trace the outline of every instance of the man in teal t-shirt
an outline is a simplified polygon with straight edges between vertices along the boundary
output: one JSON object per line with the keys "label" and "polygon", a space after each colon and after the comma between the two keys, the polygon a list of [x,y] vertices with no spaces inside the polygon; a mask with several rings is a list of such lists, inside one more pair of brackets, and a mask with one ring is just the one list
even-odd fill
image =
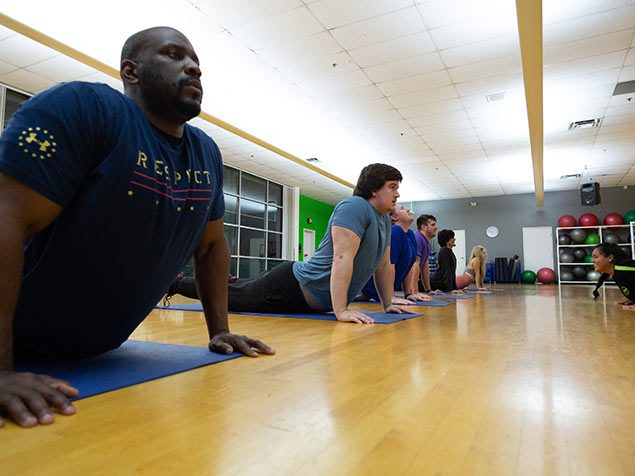
{"label": "man in teal t-shirt", "polygon": [[[362,323],[373,323],[373,318],[359,311],[348,310],[348,305],[359,293],[370,277],[374,275],[379,296],[386,312],[410,312],[391,303],[393,287],[390,259],[391,220],[388,214],[394,207],[399,196],[398,189],[402,176],[396,168],[383,164],[370,164],[362,170],[352,197],[347,198],[337,205],[329,221],[326,233],[314,255],[307,262],[284,262],[259,278],[229,283],[228,309],[232,311],[270,313],[309,313],[333,311],[339,321]],[[169,294],[180,294],[193,298],[199,297],[191,279],[183,278],[173,283]]]}

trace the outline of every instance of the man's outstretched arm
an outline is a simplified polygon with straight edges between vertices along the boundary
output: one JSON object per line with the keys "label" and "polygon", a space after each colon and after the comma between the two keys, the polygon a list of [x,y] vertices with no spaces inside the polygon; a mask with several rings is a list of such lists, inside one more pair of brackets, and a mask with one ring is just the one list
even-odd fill
{"label": "man's outstretched arm", "polygon": [[[0,410],[22,427],[27,427],[54,422],[53,409],[65,415],[75,414],[75,410],[66,397],[77,397],[77,391],[67,382],[43,375],[35,375],[28,373],[15,373],[13,365],[13,323],[15,308],[19,293],[23,269],[24,257],[23,247],[27,238],[45,228],[55,220],[62,211],[62,207],[8,176],[0,173],[0,255],[0,345]],[[4,425],[0,417],[0,426]]]}
{"label": "man's outstretched arm", "polygon": [[248,356],[257,357],[259,353],[268,354],[275,354],[274,350],[259,340],[245,336],[230,333],[227,316],[229,263],[230,259],[229,248],[223,229],[223,218],[208,222],[203,237],[194,254],[195,262],[195,272],[198,294],[203,306],[210,340],[209,347],[212,351],[225,354],[229,354],[235,351],[241,352]]}

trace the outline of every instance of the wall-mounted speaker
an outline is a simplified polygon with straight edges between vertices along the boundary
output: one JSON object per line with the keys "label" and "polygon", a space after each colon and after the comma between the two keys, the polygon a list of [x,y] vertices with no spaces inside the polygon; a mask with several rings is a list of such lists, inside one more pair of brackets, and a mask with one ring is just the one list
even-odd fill
{"label": "wall-mounted speaker", "polygon": [[581,204],[584,206],[592,206],[597,205],[601,203],[600,190],[600,183],[595,182],[583,184],[580,189],[581,197]]}

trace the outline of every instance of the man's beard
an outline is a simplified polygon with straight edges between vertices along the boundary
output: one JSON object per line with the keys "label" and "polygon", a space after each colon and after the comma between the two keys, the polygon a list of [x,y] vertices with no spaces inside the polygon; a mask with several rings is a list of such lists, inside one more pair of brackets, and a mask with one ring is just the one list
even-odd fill
{"label": "man's beard", "polygon": [[168,120],[177,120],[185,122],[199,115],[201,110],[200,102],[193,99],[186,99],[180,94],[183,90],[185,81],[191,78],[185,78],[179,81],[176,87],[172,84],[167,82],[158,74],[150,72],[146,72],[140,76],[141,84],[141,97],[145,108],[154,114]]}

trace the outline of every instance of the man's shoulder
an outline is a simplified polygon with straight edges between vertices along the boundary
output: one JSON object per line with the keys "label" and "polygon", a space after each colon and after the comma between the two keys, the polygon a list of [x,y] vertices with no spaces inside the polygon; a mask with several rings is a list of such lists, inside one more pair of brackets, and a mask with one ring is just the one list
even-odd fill
{"label": "man's shoulder", "polygon": [[61,83],[34,96],[27,102],[35,106],[45,108],[55,104],[62,108],[73,108],[79,110],[93,110],[94,106],[98,104],[105,110],[109,110],[116,107],[126,107],[126,103],[132,103],[122,93],[103,83],[95,83],[80,81],[69,82]]}
{"label": "man's shoulder", "polygon": [[185,127],[189,134],[192,140],[207,147],[211,147],[215,151],[217,151],[220,155],[220,150],[215,142],[212,137],[203,130],[198,127],[186,122]]}
{"label": "man's shoulder", "polygon": [[105,98],[115,98],[119,99],[124,97],[123,93],[122,93],[108,85],[103,83],[99,83],[80,81],[73,81],[71,82],[63,82],[47,90],[46,92],[54,91],[67,92],[73,92],[86,93],[91,92]]}
{"label": "man's shoulder", "polygon": [[366,212],[370,211],[371,206],[366,199],[358,196],[351,196],[341,201],[335,206],[334,213],[349,212],[359,211]]}

